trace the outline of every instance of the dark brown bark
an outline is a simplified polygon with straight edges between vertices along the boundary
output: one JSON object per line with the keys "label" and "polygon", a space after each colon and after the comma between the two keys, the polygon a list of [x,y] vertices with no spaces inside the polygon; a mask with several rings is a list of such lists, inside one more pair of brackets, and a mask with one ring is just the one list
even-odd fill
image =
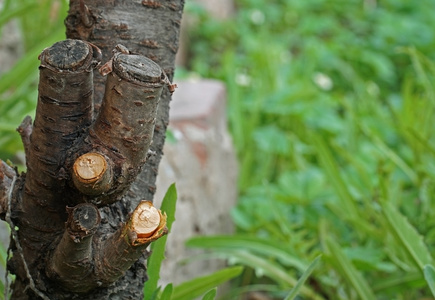
{"label": "dark brown bark", "polygon": [[[148,244],[167,233],[166,222],[166,217],[162,214],[147,201],[142,201],[133,213],[129,221],[127,222],[106,240],[94,236],[101,221],[97,207],[91,204],[80,204],[73,208],[68,209],[69,215],[65,231],[48,264],[47,273],[50,278],[54,279],[66,289],[82,293],[86,293],[100,286],[109,286],[125,273],[128,268],[142,255]],[[141,219],[142,214],[146,216]]]}
{"label": "dark brown bark", "polygon": [[[100,48],[103,54],[103,63],[111,59],[111,52],[119,43],[125,46],[133,53],[144,55],[159,64],[172,82],[174,71],[175,55],[178,48],[178,39],[184,0],[162,0],[144,1],[140,0],[132,1],[101,0],[85,1],[82,6],[83,0],[71,0],[69,13],[66,22],[68,38],[81,39],[91,42]],[[155,179],[157,175],[157,167],[161,158],[168,118],[171,91],[165,88],[159,104],[153,140],[150,153],[156,153],[147,160],[139,177],[130,188],[129,199],[137,203],[141,198],[152,199],[155,191]],[[95,87],[96,109],[104,94],[104,78],[97,73],[95,77]]]}
{"label": "dark brown bark", "polygon": [[47,266],[46,271],[50,278],[55,278],[56,281],[66,289],[78,292],[87,292],[86,286],[89,280],[84,280],[90,277],[93,271],[93,252],[92,241],[101,220],[97,207],[91,204],[86,203],[77,205],[76,207],[67,209],[69,215],[66,225],[66,229],[58,245],[52,254]]}
{"label": "dark brown bark", "polygon": [[[102,50],[104,63],[110,59],[112,50],[118,43],[126,46],[131,52],[144,55],[156,62],[164,71],[172,82],[174,71],[175,55],[178,48],[178,39],[184,0],[124,1],[109,1],[103,0],[85,1],[85,6],[80,6],[81,0],[71,0],[69,13],[66,22],[68,37],[86,40],[96,45]],[[110,207],[103,210],[102,214],[107,221],[106,225],[109,231],[118,227],[119,218],[124,221],[126,213],[132,211],[141,199],[152,200],[155,190],[155,183],[158,166],[162,153],[169,113],[170,91],[164,87],[158,108],[154,133],[150,155],[138,176],[123,199]],[[140,299],[142,294],[142,283],[145,275],[143,261],[141,260],[133,266],[134,272],[129,272],[115,284],[114,290],[121,292],[110,296],[119,299]],[[104,91],[104,78],[96,73],[95,80],[95,87],[96,109]],[[131,295],[122,287],[129,285]]]}
{"label": "dark brown bark", "polygon": [[[98,152],[106,157],[113,173],[110,187],[98,196],[92,195],[83,199],[82,201],[90,201],[99,206],[114,203],[120,199],[136,178],[145,162],[153,137],[157,108],[163,87],[166,82],[166,76],[157,64],[145,57],[117,52],[108,63],[100,69],[112,69],[113,64],[113,71],[107,72],[105,92],[101,108],[95,121],[89,129],[89,135],[84,138],[82,143],[77,143],[70,152],[74,153],[72,157],[75,161],[77,156],[87,152]],[[67,162],[68,167],[73,162]]]}
{"label": "dark brown bark", "polygon": [[[27,117],[17,129],[22,138],[26,155],[27,173],[18,175],[14,169],[0,160],[0,215],[12,225],[11,249],[13,254],[7,266],[16,276],[13,288],[13,299],[140,299],[146,275],[144,261],[147,245],[165,233],[165,218],[161,214],[156,228],[148,226],[151,202],[140,202],[144,199],[152,200],[159,161],[161,157],[168,117],[170,95],[174,88],[169,83],[173,76],[175,55],[178,44],[179,27],[184,1],[93,1],[71,0],[69,14],[66,21],[68,37],[89,41],[68,40],[57,43],[41,54],[40,78],[37,110],[34,123]],[[105,77],[98,74],[95,69],[101,58],[104,64],[101,70]],[[95,170],[92,159],[96,159],[103,167],[93,175]],[[83,170],[76,172],[79,163]],[[148,217],[142,217],[145,210]]]}
{"label": "dark brown bark", "polygon": [[12,193],[13,188],[12,184],[15,179],[17,174],[16,173],[14,169],[6,163],[4,161],[0,160],[0,215],[2,215],[4,220],[5,215],[7,211],[9,199]]}

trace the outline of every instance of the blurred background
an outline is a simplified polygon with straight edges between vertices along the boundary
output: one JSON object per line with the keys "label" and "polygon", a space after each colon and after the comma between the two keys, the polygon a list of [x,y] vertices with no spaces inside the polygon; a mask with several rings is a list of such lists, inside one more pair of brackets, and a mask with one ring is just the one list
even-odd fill
{"label": "blurred background", "polygon": [[[228,213],[234,226],[233,233],[208,237],[198,236],[187,241],[187,247],[207,249],[211,256],[224,258],[229,264],[245,265],[244,273],[226,289],[223,299],[283,299],[312,261],[321,254],[321,260],[301,289],[299,299],[433,299],[431,288],[435,272],[432,266],[435,246],[435,142],[434,138],[435,108],[435,2],[431,0],[269,0],[198,1],[186,0],[182,44],[178,58],[175,82],[192,82],[207,79],[219,80],[226,91],[226,117],[238,167],[238,176],[232,174],[236,198]],[[23,164],[22,144],[15,130],[26,114],[34,115],[37,97],[38,55],[42,49],[65,37],[63,23],[69,3],[56,0],[1,0],[0,21],[0,158]],[[169,130],[168,144],[177,139],[177,131]]]}

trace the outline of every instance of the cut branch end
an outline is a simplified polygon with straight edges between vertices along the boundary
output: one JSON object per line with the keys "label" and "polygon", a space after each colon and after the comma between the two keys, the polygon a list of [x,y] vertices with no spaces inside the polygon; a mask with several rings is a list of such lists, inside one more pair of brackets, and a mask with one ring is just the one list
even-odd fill
{"label": "cut branch end", "polygon": [[112,173],[111,168],[108,163],[105,157],[98,153],[87,153],[77,158],[73,166],[73,180],[74,184],[78,190],[87,195],[98,195],[103,193],[107,191],[110,187],[112,180]]}
{"label": "cut branch end", "polygon": [[[61,70],[66,70],[74,72],[78,71],[80,72],[84,70],[90,70],[98,65],[101,52],[97,47],[89,43],[80,40],[68,39],[67,40],[59,41],[43,51],[40,56],[41,66],[53,68],[58,71]],[[95,50],[98,53],[94,53]]]}
{"label": "cut branch end", "polygon": [[133,246],[149,243],[159,238],[163,235],[167,233],[166,222],[166,215],[159,210],[153,206],[152,202],[148,201],[141,201],[133,213],[130,220],[129,229],[129,235],[130,241]]}
{"label": "cut branch end", "polygon": [[138,208],[133,216],[132,221],[132,225],[139,238],[151,236],[153,232],[157,229],[160,223],[161,218],[158,210],[153,206],[152,206],[151,202],[143,202]]}
{"label": "cut branch end", "polygon": [[67,229],[70,236],[74,237],[73,240],[81,239],[95,233],[101,220],[101,218],[97,207],[93,205],[88,203],[83,203],[85,204],[80,204],[75,207],[71,208],[67,208],[69,216],[67,223]]}

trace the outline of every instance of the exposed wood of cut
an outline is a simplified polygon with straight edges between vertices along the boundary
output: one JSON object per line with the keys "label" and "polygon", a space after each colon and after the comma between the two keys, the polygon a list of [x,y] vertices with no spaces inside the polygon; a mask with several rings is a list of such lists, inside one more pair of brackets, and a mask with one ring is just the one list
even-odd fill
{"label": "exposed wood of cut", "polygon": [[132,228],[136,233],[138,238],[143,238],[150,237],[155,231],[159,226],[161,220],[159,211],[153,206],[151,202],[147,201],[142,201],[138,207],[135,211],[132,217]]}
{"label": "exposed wood of cut", "polygon": [[78,158],[75,162],[73,168],[73,180],[74,184],[79,190],[85,194],[90,195],[97,195],[102,193],[108,190],[110,186],[111,178],[111,172],[107,162],[105,158],[101,154],[97,153],[86,153]]}

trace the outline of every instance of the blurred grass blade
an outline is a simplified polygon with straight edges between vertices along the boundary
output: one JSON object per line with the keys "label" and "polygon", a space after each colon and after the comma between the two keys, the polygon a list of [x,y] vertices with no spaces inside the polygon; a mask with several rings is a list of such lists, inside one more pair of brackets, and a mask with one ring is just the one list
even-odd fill
{"label": "blurred grass blade", "polygon": [[217,290],[215,287],[214,289],[213,289],[206,293],[202,299],[203,300],[214,300],[216,296]]}
{"label": "blurred grass blade", "polygon": [[221,249],[242,249],[260,254],[266,257],[273,257],[280,261],[283,265],[295,267],[302,272],[307,269],[308,265],[296,256],[291,255],[287,249],[278,243],[271,240],[267,240],[257,237],[244,236],[240,235],[236,235],[234,236],[212,236],[196,237],[192,238],[186,242],[186,246],[191,247]]}
{"label": "blurred grass blade", "polygon": [[236,266],[220,270],[210,275],[205,276],[196,278],[192,280],[185,282],[179,285],[174,287],[173,294],[171,300],[190,300],[200,296],[212,289],[223,283],[240,275],[244,268],[240,266]]}
{"label": "blurred grass blade", "polygon": [[244,295],[252,292],[256,292],[261,291],[267,293],[277,293],[282,292],[282,288],[275,284],[271,283],[272,284],[253,284],[242,286],[234,286],[228,291],[223,295],[218,298],[223,300],[228,299],[239,299],[240,295]]}
{"label": "blurred grass blade", "polygon": [[[145,282],[144,289],[144,300],[151,300],[151,298],[158,285],[158,281],[160,277],[160,270],[162,262],[165,258],[164,254],[166,245],[167,235],[166,235],[151,244],[151,249],[152,255],[148,259],[147,267],[147,271],[149,276],[149,280]],[[170,231],[173,223],[175,219],[175,215],[177,195],[175,184],[172,184],[168,189],[164,198],[160,209],[167,214],[167,227],[170,233]]]}
{"label": "blurred grass blade", "polygon": [[[226,249],[221,252],[227,259],[233,260],[239,263],[253,268],[256,272],[266,276],[277,282],[279,284],[285,287],[296,287],[297,281],[284,267],[277,263],[269,259],[264,258],[253,254],[246,251],[231,249]],[[323,298],[310,289],[304,286],[302,286],[300,290],[301,294],[309,299],[315,299],[319,300]]]}
{"label": "blurred grass blade", "polygon": [[431,265],[425,265],[424,268],[424,276],[427,283],[430,289],[433,296],[435,297],[435,268]]}
{"label": "blurred grass blade", "polygon": [[321,255],[320,255],[315,258],[315,259],[309,266],[306,271],[302,274],[301,278],[298,281],[296,285],[290,292],[286,297],[284,300],[294,300],[297,295],[304,284],[305,282],[311,274],[320,261],[321,257]]}
{"label": "blurred grass blade", "polygon": [[177,197],[177,191],[175,183],[173,183],[168,189],[165,195],[161,205],[161,211],[167,214],[167,227],[170,233],[172,226],[172,225],[175,220],[176,205]]}
{"label": "blurred grass blade", "polygon": [[423,137],[420,133],[415,130],[411,128],[407,129],[411,136],[419,143],[423,146],[425,147],[425,149],[433,155],[435,155],[435,149],[431,144],[429,140]]}
{"label": "blurred grass blade", "polygon": [[404,286],[424,286],[424,280],[421,275],[419,271],[405,273],[397,273],[389,276],[373,283],[372,288],[375,292],[381,292],[384,290],[398,289]]}
{"label": "blurred grass blade", "polygon": [[12,124],[1,122],[0,123],[0,131],[6,131],[15,132],[17,127]]}
{"label": "blurred grass blade", "polygon": [[21,17],[27,13],[33,13],[35,12],[31,10],[37,7],[37,3],[21,3],[18,8],[12,9],[4,9],[1,11],[0,18],[0,28],[6,23],[12,19],[13,18],[17,17]]}
{"label": "blurred grass blade", "polygon": [[5,288],[3,280],[0,280],[0,300],[4,300],[5,298]]}
{"label": "blurred grass blade", "polygon": [[428,93],[429,99],[434,100],[435,98],[435,92],[433,87],[431,78],[429,78],[428,74],[422,64],[424,60],[424,56],[422,56],[420,52],[418,52],[414,45],[411,47],[407,47],[407,51],[412,61],[412,62],[415,72],[420,80],[423,84],[425,88],[425,91]]}
{"label": "blurred grass blade", "polygon": [[[378,137],[370,133],[369,132],[369,136],[373,139],[374,143],[386,156],[389,159],[399,167],[409,178],[414,184],[418,184],[418,177],[414,170],[394,151],[389,147]],[[366,129],[366,133],[368,132]]]}
{"label": "blurred grass blade", "polygon": [[44,39],[34,47],[23,57],[15,64],[11,70],[2,75],[0,83],[0,94],[4,93],[4,92],[12,87],[16,87],[15,88],[23,82],[23,78],[27,78],[30,74],[39,72],[38,71],[39,62],[38,57],[43,49],[50,46],[56,42],[65,38],[65,28],[59,28]]}
{"label": "blurred grass blade", "polygon": [[159,300],[171,300],[172,295],[173,291],[173,286],[172,284],[168,284],[163,291],[161,295],[158,299]]}
{"label": "blurred grass blade", "polygon": [[376,298],[368,283],[364,278],[353,265],[351,261],[349,260],[341,249],[339,245],[334,242],[331,238],[326,238],[326,244],[331,256],[330,258],[336,267],[337,272],[339,272],[343,278],[351,284],[359,296],[360,300],[376,300]]}
{"label": "blurred grass blade", "polygon": [[154,290],[150,298],[150,300],[160,300],[160,290],[161,288],[159,287],[155,290]]}
{"label": "blurred grass blade", "polygon": [[7,250],[5,245],[1,244],[0,247],[0,266],[6,269],[6,263],[8,256]]}
{"label": "blurred grass blade", "polygon": [[342,207],[348,219],[353,220],[359,219],[358,214],[358,210],[356,206],[355,202],[348,189],[341,175],[336,163],[330,150],[322,138],[316,134],[312,134],[312,139],[321,163],[326,173],[327,177],[331,182],[338,195],[341,200]]}
{"label": "blurred grass blade", "polygon": [[391,203],[385,203],[383,206],[383,213],[387,221],[390,231],[393,235],[399,244],[403,247],[410,258],[423,273],[424,266],[432,262],[432,258],[430,253],[427,247],[424,243],[422,237],[417,231],[401,213],[397,209],[393,207]]}

